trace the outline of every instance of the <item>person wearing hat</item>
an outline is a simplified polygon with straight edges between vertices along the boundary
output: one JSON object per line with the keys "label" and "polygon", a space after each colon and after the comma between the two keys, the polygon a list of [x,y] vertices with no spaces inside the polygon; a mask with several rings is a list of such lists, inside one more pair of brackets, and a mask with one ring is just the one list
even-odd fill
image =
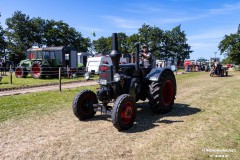
{"label": "person wearing hat", "polygon": [[153,66],[154,64],[154,58],[151,52],[149,52],[148,47],[145,45],[142,46],[143,52],[141,54],[142,58],[143,56],[144,68],[151,68],[155,66]]}

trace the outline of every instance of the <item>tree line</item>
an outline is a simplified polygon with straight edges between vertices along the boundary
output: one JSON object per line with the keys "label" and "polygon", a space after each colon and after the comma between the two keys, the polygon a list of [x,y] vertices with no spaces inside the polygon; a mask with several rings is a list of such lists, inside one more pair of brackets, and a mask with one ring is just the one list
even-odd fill
{"label": "tree line", "polygon": [[240,64],[240,23],[239,25],[236,33],[233,33],[229,35],[225,35],[223,39],[219,44],[218,48],[219,48],[221,54],[223,54],[227,56],[227,58],[223,60],[223,63],[231,63]]}
{"label": "tree line", "polygon": [[[42,47],[45,46],[72,46],[79,52],[86,52],[93,50],[98,53],[108,54],[111,50],[111,37],[101,37],[91,43],[90,37],[84,38],[80,32],[76,31],[77,30],[62,21],[48,20],[43,19],[39,17],[35,17],[31,18],[25,14],[20,11],[15,11],[11,18],[7,18],[5,23],[7,27],[4,31],[0,23],[0,54],[2,54],[7,50],[10,60],[18,62],[25,58],[26,50],[34,46]],[[135,51],[135,42],[140,42],[140,44],[144,44],[148,45],[154,55],[158,58],[169,57],[173,56],[177,57],[179,61],[190,57],[191,47],[187,44],[187,40],[185,32],[181,30],[181,25],[177,26],[171,30],[164,31],[158,27],[145,24],[143,24],[141,28],[138,29],[138,33],[135,33],[129,36],[124,33],[118,33],[118,39],[119,49],[121,53],[131,53]]]}

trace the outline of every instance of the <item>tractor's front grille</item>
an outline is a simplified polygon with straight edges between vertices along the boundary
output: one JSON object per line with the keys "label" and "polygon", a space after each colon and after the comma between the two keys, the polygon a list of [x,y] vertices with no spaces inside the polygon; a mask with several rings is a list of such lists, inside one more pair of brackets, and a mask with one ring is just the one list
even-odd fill
{"label": "tractor's front grille", "polygon": [[113,70],[113,66],[111,65],[103,65],[99,66],[99,80],[103,81],[101,80],[107,80],[107,82],[109,82],[113,81],[113,73],[114,75]]}

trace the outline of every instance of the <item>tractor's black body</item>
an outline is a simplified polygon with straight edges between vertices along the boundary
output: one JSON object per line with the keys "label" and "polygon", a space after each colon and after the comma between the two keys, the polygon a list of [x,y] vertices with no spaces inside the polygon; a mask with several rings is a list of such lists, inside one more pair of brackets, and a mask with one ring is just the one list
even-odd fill
{"label": "tractor's black body", "polygon": [[[98,89],[96,94],[89,90],[84,90],[77,94],[74,100],[73,105],[73,111],[76,116],[81,120],[87,119],[93,117],[98,109],[103,113],[110,114],[112,118],[113,125],[120,130],[125,130],[133,126],[136,116],[136,102],[140,100],[144,100],[148,99],[151,108],[154,113],[165,113],[169,112],[172,108],[176,94],[176,82],[175,77],[173,73],[170,69],[166,68],[144,68],[140,65],[139,60],[139,44],[136,44],[136,48],[135,63],[125,64],[119,65],[119,60],[121,56],[118,50],[117,43],[117,35],[115,32],[113,35],[113,49],[109,56],[112,58],[113,65],[104,64],[100,66],[99,70],[99,80],[100,88]],[[113,107],[108,105],[113,102]]]}
{"label": "tractor's black body", "polygon": [[228,76],[228,68],[227,67],[223,67],[221,64],[217,64],[217,66],[212,68],[210,71],[210,75],[212,78],[215,74],[216,75],[220,77]]}

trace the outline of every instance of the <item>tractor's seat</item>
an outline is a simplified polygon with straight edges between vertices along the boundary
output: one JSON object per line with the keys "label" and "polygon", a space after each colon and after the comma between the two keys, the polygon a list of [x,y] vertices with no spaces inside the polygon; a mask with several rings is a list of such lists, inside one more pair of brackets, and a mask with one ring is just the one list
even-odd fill
{"label": "tractor's seat", "polygon": [[126,64],[120,64],[119,66],[120,70],[119,71],[124,74],[131,76],[132,76],[135,70],[136,70],[135,67],[135,63],[130,63]]}

